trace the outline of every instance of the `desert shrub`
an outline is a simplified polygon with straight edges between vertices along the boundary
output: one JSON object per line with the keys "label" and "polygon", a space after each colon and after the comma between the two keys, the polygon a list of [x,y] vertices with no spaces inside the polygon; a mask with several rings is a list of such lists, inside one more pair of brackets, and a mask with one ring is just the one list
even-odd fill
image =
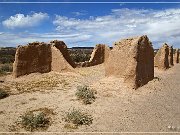
{"label": "desert shrub", "polygon": [[9,96],[8,92],[7,92],[4,90],[0,88],[0,99],[1,99],[5,98]]}
{"label": "desert shrub", "polygon": [[7,74],[6,73],[0,69],[0,76]]}
{"label": "desert shrub", "polygon": [[92,90],[87,86],[86,85],[84,86],[79,86],[78,85],[77,90],[75,94],[79,100],[82,100],[84,104],[90,104],[95,100],[95,96],[96,92]]}
{"label": "desert shrub", "polygon": [[20,123],[22,127],[26,129],[24,130],[30,131],[34,131],[40,129],[46,129],[49,125],[50,121],[46,114],[43,112],[28,112],[23,115],[21,116],[20,117],[19,125]]}
{"label": "desert shrub", "polygon": [[65,121],[66,122],[74,124],[77,126],[82,125],[88,125],[92,124],[93,118],[92,116],[81,110],[73,108],[74,109],[67,111],[69,112],[66,112],[64,117],[63,118]]}
{"label": "desert shrub", "polygon": [[80,53],[81,52],[77,52],[70,54],[71,58],[74,62],[80,62],[89,61],[90,57],[90,54]]}
{"label": "desert shrub", "polygon": [[14,56],[10,55],[4,55],[0,57],[0,63],[4,64],[7,63],[13,63],[14,61]]}
{"label": "desert shrub", "polygon": [[13,68],[12,69],[12,64],[3,64],[2,66],[1,64],[0,71],[1,72],[12,72]]}
{"label": "desert shrub", "polygon": [[3,64],[8,63],[12,63],[13,62],[15,58],[16,48],[10,47],[0,47],[0,63]]}

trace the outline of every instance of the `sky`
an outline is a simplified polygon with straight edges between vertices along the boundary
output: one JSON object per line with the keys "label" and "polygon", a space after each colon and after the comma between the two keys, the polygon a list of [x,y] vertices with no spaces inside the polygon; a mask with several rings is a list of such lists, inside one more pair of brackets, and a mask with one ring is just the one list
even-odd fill
{"label": "sky", "polygon": [[[180,0],[168,0],[171,2],[179,2],[179,3],[125,3],[128,2],[137,2],[137,0],[127,0],[123,3],[70,3],[71,2],[87,2],[87,0],[68,0],[62,1],[60,2],[69,2],[69,3],[0,3],[0,47],[15,47],[19,45],[24,45],[30,42],[38,41],[41,42],[49,42],[52,40],[63,40],[67,45],[69,47],[87,46],[94,47],[97,43],[106,44],[110,46],[115,42],[121,39],[143,35],[147,35],[155,48],[159,48],[165,42],[175,47],[173,48],[180,48],[180,4]],[[16,0],[0,0],[0,2],[12,2]],[[23,0],[23,2],[37,2],[37,0]],[[110,0],[99,0],[99,2],[110,2]],[[143,1],[146,2],[158,2],[154,0]],[[159,0],[159,2],[169,2],[166,0]],[[38,0],[42,2],[48,2],[48,0]],[[61,1],[59,0],[51,0],[51,2]],[[94,2],[98,0],[88,0]],[[120,2],[117,0],[112,0],[115,2]],[[18,1],[22,2],[22,0]]]}

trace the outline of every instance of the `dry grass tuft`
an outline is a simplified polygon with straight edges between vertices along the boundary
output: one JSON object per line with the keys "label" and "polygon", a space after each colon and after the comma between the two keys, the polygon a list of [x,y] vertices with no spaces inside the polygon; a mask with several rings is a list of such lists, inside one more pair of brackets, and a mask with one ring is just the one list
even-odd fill
{"label": "dry grass tuft", "polygon": [[59,82],[56,80],[51,79],[47,78],[37,81],[30,81],[25,83],[21,83],[17,82],[15,84],[15,89],[16,89],[20,92],[30,92],[39,90],[43,89],[44,91],[44,89],[49,90],[54,89],[52,88],[57,87]]}
{"label": "dry grass tuft", "polygon": [[84,86],[78,86],[77,89],[76,93],[75,93],[79,100],[82,100],[84,104],[90,104],[94,101],[96,97],[95,96],[96,92],[92,90],[87,86],[86,85]]}
{"label": "dry grass tuft", "polygon": [[[74,109],[67,111],[69,112],[65,112],[65,114],[63,118],[64,121],[74,125],[73,127],[75,127],[81,125],[88,125],[92,124],[93,118],[92,116],[81,110],[73,108]],[[71,125],[72,126],[65,125],[65,127],[71,127],[73,126]]]}
{"label": "dry grass tuft", "polygon": [[5,98],[9,96],[9,93],[5,90],[0,88],[0,99],[1,99]]}
{"label": "dry grass tuft", "polygon": [[18,122],[17,121],[17,126],[19,126],[23,128],[27,131],[32,131],[30,132],[41,130],[45,130],[49,127],[52,122],[51,115],[55,115],[55,114],[52,109],[44,108],[41,108],[34,110],[26,112],[26,113],[20,116]]}

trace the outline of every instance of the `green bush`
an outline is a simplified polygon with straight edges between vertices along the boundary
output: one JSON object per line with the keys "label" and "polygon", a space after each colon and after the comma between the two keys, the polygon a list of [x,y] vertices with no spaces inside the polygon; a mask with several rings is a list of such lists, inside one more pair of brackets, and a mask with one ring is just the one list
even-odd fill
{"label": "green bush", "polygon": [[0,67],[0,71],[1,73],[6,72],[12,72],[13,70],[12,64],[4,64]]}
{"label": "green bush", "polygon": [[4,55],[0,57],[0,63],[4,64],[9,63],[13,63],[14,61],[14,56],[10,55]]}
{"label": "green bush", "polygon": [[90,57],[90,55],[89,54],[81,53],[74,53],[70,54],[71,57],[74,62],[80,62],[89,61]]}
{"label": "green bush", "polygon": [[30,131],[38,130],[39,129],[43,129],[48,127],[50,122],[49,118],[47,117],[45,113],[41,112],[37,113],[38,112],[34,113],[32,112],[28,112],[23,115],[19,117],[22,119],[20,120],[20,124],[21,124],[24,129],[25,127],[25,130]]}
{"label": "green bush", "polygon": [[7,74],[6,73],[0,69],[0,76],[3,75]]}
{"label": "green bush", "polygon": [[77,96],[79,100],[82,100],[84,104],[90,104],[94,101],[96,97],[95,96],[96,92],[91,90],[92,89],[88,88],[88,86],[79,86],[78,85],[77,90],[75,94]]}
{"label": "green bush", "polygon": [[0,88],[0,99],[2,99],[8,97],[9,95],[6,91]]}
{"label": "green bush", "polygon": [[65,121],[66,122],[74,124],[77,126],[82,125],[88,125],[92,124],[93,118],[92,116],[86,113],[81,110],[79,110],[74,108],[68,112],[66,112],[64,118],[63,118]]}

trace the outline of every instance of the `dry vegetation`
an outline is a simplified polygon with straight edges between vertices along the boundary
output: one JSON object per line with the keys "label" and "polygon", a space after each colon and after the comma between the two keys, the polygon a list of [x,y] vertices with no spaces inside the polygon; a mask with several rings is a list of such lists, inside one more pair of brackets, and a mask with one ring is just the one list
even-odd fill
{"label": "dry vegetation", "polygon": [[95,102],[95,97],[96,99],[95,94],[97,93],[89,88],[89,87],[85,85],[86,86],[78,86],[77,89],[76,93],[75,93],[78,99],[83,101],[84,104],[91,104],[94,100]]}
{"label": "dry vegetation", "polygon": [[76,50],[70,49],[69,51],[71,59],[75,62],[80,62],[89,61],[90,59],[92,50],[87,50],[89,49],[85,50],[84,49]]}
{"label": "dry vegetation", "polygon": [[8,97],[9,95],[7,91],[1,88],[0,89],[0,99],[2,99]]}
{"label": "dry vegetation", "polygon": [[2,76],[7,75],[11,73],[13,69],[12,67],[12,63],[7,63],[5,64],[0,64],[0,76]]}
{"label": "dry vegetation", "polygon": [[11,71],[12,73],[12,64],[14,60],[15,52],[15,48],[0,48],[0,76],[3,76],[9,74]]}
{"label": "dry vegetation", "polygon": [[21,78],[16,79],[16,81],[13,80],[13,78],[11,77],[9,78],[12,78],[12,80],[8,82],[9,83],[2,83],[2,84],[1,88],[6,89],[8,92],[9,90],[11,94],[17,94],[31,92],[39,91],[42,92],[47,91],[51,91],[56,88],[57,88],[60,90],[65,90],[72,86],[73,85],[72,82],[75,82],[77,77],[77,76],[72,75],[68,75],[68,73],[66,77],[63,77],[63,74],[53,73],[48,73],[41,76],[41,74],[33,74],[28,76],[24,78],[23,77]]}
{"label": "dry vegetation", "polygon": [[44,129],[48,128],[50,122],[48,117],[47,117],[45,113],[41,112],[36,113],[32,112],[31,113],[29,112],[25,113],[24,115],[20,116],[21,121],[20,119],[19,124],[28,131],[33,131],[39,129]]}
{"label": "dry vegetation", "polygon": [[53,88],[58,86],[58,83],[66,83],[62,81],[62,82],[59,81],[49,77],[46,78],[42,78],[42,80],[36,81],[38,80],[34,81],[30,81],[25,83],[17,82],[14,84],[15,88],[16,89],[20,92],[27,92],[46,90],[52,90]]}
{"label": "dry vegetation", "polygon": [[52,123],[52,116],[55,115],[55,114],[52,109],[44,108],[40,108],[38,109],[29,111],[31,110],[26,111],[24,114],[23,114],[19,116],[17,120],[14,124],[10,126],[10,130],[13,131],[18,131],[22,128],[26,130],[24,131],[32,131],[30,132],[39,131],[44,131],[48,129],[48,128]]}
{"label": "dry vegetation", "polygon": [[[73,108],[73,109],[68,110],[70,111],[65,112],[63,119],[64,121],[75,125],[73,126],[71,127],[78,127],[80,125],[88,125],[92,124],[93,118],[93,117],[84,111],[82,110]],[[68,128],[66,127],[70,128],[68,126],[66,126],[70,124],[65,124],[65,126],[63,127]]]}

